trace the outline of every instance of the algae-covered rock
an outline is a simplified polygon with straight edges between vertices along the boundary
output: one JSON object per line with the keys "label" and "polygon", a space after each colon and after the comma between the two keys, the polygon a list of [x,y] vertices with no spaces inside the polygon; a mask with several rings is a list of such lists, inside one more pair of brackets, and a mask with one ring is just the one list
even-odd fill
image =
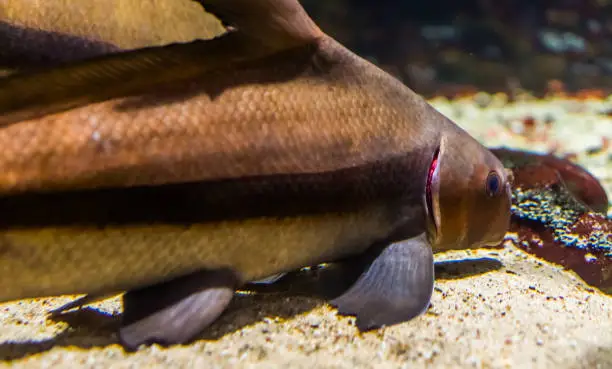
{"label": "algae-covered rock", "polygon": [[608,199],[597,180],[584,169],[564,159],[522,151],[503,149],[492,150],[514,173],[511,232],[515,234],[513,242],[516,246],[539,257],[573,270],[587,283],[608,293],[612,293],[612,221],[605,216]]}

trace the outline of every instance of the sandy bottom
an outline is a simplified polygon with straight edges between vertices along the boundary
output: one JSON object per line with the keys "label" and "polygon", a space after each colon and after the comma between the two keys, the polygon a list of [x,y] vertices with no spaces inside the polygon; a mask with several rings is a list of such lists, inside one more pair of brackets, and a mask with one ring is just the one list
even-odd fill
{"label": "sandy bottom", "polygon": [[[363,334],[356,331],[353,317],[340,317],[323,301],[311,298],[271,295],[241,296],[234,301],[226,315],[192,345],[164,348],[156,345],[128,354],[117,344],[115,333],[116,319],[97,310],[87,309],[70,314],[61,322],[45,321],[44,311],[66,302],[67,298],[26,301],[0,306],[0,356],[15,367],[88,367],[92,368],[165,367],[246,367],[279,368],[288,366],[299,368],[407,367],[534,368],[612,368],[612,319],[611,298],[587,286],[572,273],[534,258],[508,244],[503,250],[483,250],[442,255],[439,259],[463,260],[458,263],[440,263],[432,306],[426,314],[410,322]],[[108,313],[117,312],[121,307],[117,298],[92,306]]]}
{"label": "sandy bottom", "polygon": [[[0,367],[42,367],[133,368],[138,367],[291,368],[426,368],[612,368],[612,297],[588,286],[572,272],[538,259],[516,248],[508,241],[504,249],[453,252],[438,256],[437,280],[431,308],[426,314],[410,322],[360,335],[355,327],[353,318],[337,316],[335,310],[319,299],[281,295],[238,296],[224,316],[192,344],[165,348],[156,345],[128,354],[117,343],[115,332],[120,303],[116,298],[67,315],[60,321],[45,320],[45,312],[68,301],[71,297],[22,301],[0,305]],[[483,118],[474,120],[473,109],[460,107],[453,110],[459,117],[454,117],[470,131],[487,143],[487,139],[523,146],[523,141],[510,141],[514,136],[488,135],[497,123]],[[609,160],[585,159],[609,187]],[[462,108],[471,114],[458,113]],[[577,140],[572,140],[572,150]]]}

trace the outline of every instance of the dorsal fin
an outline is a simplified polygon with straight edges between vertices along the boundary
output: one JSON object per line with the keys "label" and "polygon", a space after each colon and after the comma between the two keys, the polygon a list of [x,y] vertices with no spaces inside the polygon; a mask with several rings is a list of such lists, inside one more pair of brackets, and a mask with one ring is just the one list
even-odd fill
{"label": "dorsal fin", "polygon": [[129,96],[149,90],[157,85],[171,81],[185,80],[204,73],[221,68],[227,68],[234,63],[250,60],[316,40],[321,34],[297,0],[264,0],[260,1],[240,0],[206,0],[201,2],[224,19],[235,24],[237,28],[211,40],[199,40],[188,43],[146,48],[140,50],[121,52],[31,73],[17,74],[0,79],[0,127],[9,124],[67,110],[88,104],[113,98]]}
{"label": "dorsal fin", "polygon": [[227,26],[233,27],[255,39],[261,44],[274,49],[284,49],[311,42],[322,36],[322,32],[302,7],[298,0],[195,0],[203,5],[205,10],[215,15]]}

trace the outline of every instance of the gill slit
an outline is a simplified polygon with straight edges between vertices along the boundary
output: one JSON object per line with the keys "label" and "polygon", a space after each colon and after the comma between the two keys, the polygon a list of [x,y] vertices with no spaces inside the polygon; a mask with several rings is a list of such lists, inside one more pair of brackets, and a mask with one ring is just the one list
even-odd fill
{"label": "gill slit", "polygon": [[434,211],[433,206],[432,187],[433,177],[439,164],[439,159],[440,147],[437,147],[433,155],[432,160],[430,164],[427,177],[426,188],[426,203],[428,215],[432,223],[437,231],[437,225],[435,219]]}

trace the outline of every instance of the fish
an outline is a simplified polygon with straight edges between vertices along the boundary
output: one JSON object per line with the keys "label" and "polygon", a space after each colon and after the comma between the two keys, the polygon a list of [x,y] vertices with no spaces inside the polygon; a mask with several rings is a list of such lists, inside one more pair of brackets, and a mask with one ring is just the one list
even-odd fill
{"label": "fish", "polygon": [[219,37],[135,50],[0,79],[0,243],[0,302],[46,296],[85,293],[84,297],[56,310],[55,314],[115,294],[122,294],[123,312],[118,334],[120,343],[129,351],[150,343],[169,345],[190,342],[225,311],[235,291],[247,283],[322,263],[360,263],[364,271],[344,293],[328,301],[342,315],[354,316],[358,328],[363,331],[406,322],[426,312],[435,284],[433,253],[501,243],[510,224],[510,173],[489,150],[403,83],[358,55],[321,30],[297,0],[199,0],[204,9],[220,18],[227,31]]}
{"label": "fish", "polygon": [[217,18],[201,9],[199,5],[189,0],[156,0],[154,6],[140,0],[87,0],[77,3],[61,0],[49,2],[31,2],[19,0],[5,0],[0,3],[0,67],[12,71],[27,71],[41,67],[57,65],[65,62],[81,60],[109,53],[177,42],[191,41],[198,38],[209,38],[221,35],[225,30]]}

